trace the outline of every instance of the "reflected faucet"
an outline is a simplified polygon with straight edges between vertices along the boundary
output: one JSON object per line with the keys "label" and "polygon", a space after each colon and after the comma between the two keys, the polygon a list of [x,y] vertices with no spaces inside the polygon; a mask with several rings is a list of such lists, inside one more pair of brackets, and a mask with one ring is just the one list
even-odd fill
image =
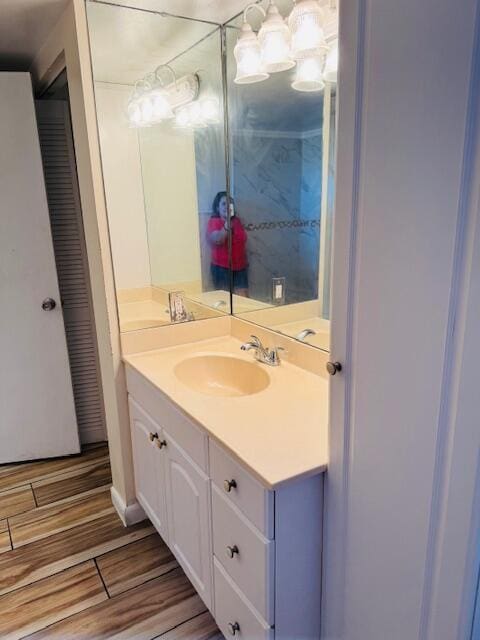
{"label": "reflected faucet", "polygon": [[213,305],[214,308],[217,309],[218,309],[223,306],[226,306],[226,302],[223,300],[217,300]]}
{"label": "reflected faucet", "polygon": [[283,347],[274,347],[271,349],[265,348],[258,337],[251,335],[251,341],[245,343],[240,346],[241,350],[246,351],[253,349],[255,350],[255,359],[260,362],[272,366],[279,366],[281,362],[279,355],[279,350],[284,350]]}
{"label": "reflected faucet", "polygon": [[298,333],[295,337],[296,339],[301,341],[304,342],[307,336],[316,334],[316,331],[313,330],[309,328],[307,328]]}

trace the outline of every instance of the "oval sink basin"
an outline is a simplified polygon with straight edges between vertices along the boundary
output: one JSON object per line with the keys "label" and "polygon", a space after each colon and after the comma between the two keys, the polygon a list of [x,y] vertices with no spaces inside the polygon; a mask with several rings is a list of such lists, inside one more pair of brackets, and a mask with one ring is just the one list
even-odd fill
{"label": "oval sink basin", "polygon": [[259,392],[268,387],[270,380],[268,373],[255,363],[242,360],[237,358],[217,355],[203,355],[186,359],[175,366],[174,371],[177,378],[192,389],[201,393],[212,396],[234,397],[251,395]]}

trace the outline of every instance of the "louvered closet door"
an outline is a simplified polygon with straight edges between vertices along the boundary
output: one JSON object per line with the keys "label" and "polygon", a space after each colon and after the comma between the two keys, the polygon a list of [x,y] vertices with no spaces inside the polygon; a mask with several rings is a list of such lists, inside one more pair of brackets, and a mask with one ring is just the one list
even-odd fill
{"label": "louvered closet door", "polygon": [[44,100],[36,102],[37,116],[54,248],[72,378],[76,411],[81,443],[106,440],[104,412],[92,302],[90,292],[86,251],[68,103],[63,101]]}

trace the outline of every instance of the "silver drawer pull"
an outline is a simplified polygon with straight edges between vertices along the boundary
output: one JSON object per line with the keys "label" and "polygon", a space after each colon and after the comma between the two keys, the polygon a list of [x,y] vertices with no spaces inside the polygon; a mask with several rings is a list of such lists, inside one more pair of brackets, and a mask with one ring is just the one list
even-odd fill
{"label": "silver drawer pull", "polygon": [[149,434],[149,438],[151,442],[159,438],[158,434],[151,432]]}
{"label": "silver drawer pull", "polygon": [[240,626],[238,622],[233,622],[235,623],[228,623],[228,629],[231,635],[234,636],[240,631]]}
{"label": "silver drawer pull", "polygon": [[234,546],[227,546],[226,551],[229,558],[233,559],[236,554],[239,554],[239,550],[237,545],[232,545]]}
{"label": "silver drawer pull", "polygon": [[157,439],[157,443],[156,443],[158,448],[161,449],[165,447],[167,447],[167,441],[165,440],[161,440]]}
{"label": "silver drawer pull", "polygon": [[232,489],[237,487],[237,484],[235,480],[233,479],[229,480],[224,480],[224,490],[228,493],[230,493]]}

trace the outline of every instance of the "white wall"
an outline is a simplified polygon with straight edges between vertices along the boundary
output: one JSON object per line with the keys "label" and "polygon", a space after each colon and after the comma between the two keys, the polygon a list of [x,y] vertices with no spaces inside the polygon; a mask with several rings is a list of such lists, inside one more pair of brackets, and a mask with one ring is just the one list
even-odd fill
{"label": "white wall", "polygon": [[86,241],[99,354],[113,484],[121,504],[136,506],[128,409],[124,372],[120,351],[120,340],[106,210],[97,127],[87,25],[84,0],[70,0],[61,18],[36,56],[31,69],[36,89],[48,86],[66,65],[68,77],[73,132],[85,235]]}
{"label": "white wall", "polygon": [[470,640],[475,562],[472,544],[478,535],[479,446],[478,373],[480,342],[478,330],[480,271],[480,201],[478,152],[480,116],[479,2],[474,0],[452,3],[448,0],[342,0],[341,11],[337,186],[332,319],[332,357],[345,365],[342,373],[331,380],[331,453],[327,484],[323,638],[341,640]]}
{"label": "white wall", "polygon": [[139,135],[149,242],[152,284],[157,286],[170,283],[201,281],[200,258],[199,217],[198,211],[195,151],[193,132],[179,132],[168,123],[139,131]]}
{"label": "white wall", "polygon": [[124,85],[96,82],[95,90],[101,149],[102,162],[115,280],[117,290],[149,286],[151,282],[148,241],[146,225],[140,154],[136,129],[129,128],[126,113],[126,107],[133,88]]}

